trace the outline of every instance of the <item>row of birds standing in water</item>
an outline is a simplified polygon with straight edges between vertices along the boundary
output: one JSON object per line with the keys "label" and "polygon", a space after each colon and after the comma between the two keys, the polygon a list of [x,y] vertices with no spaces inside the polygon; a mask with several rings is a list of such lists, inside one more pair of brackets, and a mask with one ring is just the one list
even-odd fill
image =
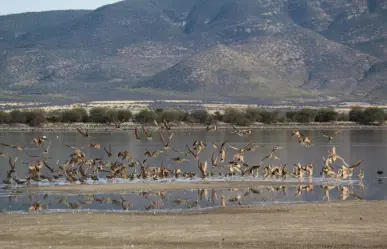
{"label": "row of birds standing in water", "polygon": [[[10,167],[3,182],[7,184],[25,184],[33,181],[38,182],[44,180],[53,182],[64,177],[70,183],[78,182],[87,184],[87,180],[99,181],[99,173],[105,173],[105,177],[109,179],[119,178],[124,179],[149,178],[154,180],[171,177],[180,178],[192,178],[199,176],[194,172],[183,171],[178,167],[173,168],[164,166],[163,162],[155,166],[150,165],[147,158],[143,160],[135,160],[129,151],[121,151],[117,153],[118,160],[109,160],[114,156],[111,145],[103,146],[104,152],[109,159],[104,161],[101,157],[91,158],[85,155],[81,148],[68,144],[64,145],[72,150],[70,157],[64,164],[60,165],[58,159],[56,168],[48,164],[50,144],[46,135],[32,140],[33,144],[42,149],[41,155],[28,155],[37,159],[22,163],[28,165],[28,175],[24,178],[17,178],[16,173],[16,167],[17,159],[16,152],[9,156],[9,163]],[[261,168],[264,178],[285,178],[294,177],[300,179],[313,176],[314,164],[295,164],[292,172],[288,172],[285,164],[266,164],[267,160],[280,160],[278,153],[283,147],[273,148],[269,154],[263,157],[257,165],[251,165],[245,161],[245,153],[255,151],[259,147],[265,147],[250,142],[239,148],[231,145],[226,141],[220,144],[212,143],[214,150],[210,159],[211,165],[207,161],[200,158],[207,145],[203,140],[196,140],[190,145],[186,144],[184,149],[179,150],[171,147],[171,143],[174,133],[169,133],[167,138],[160,132],[160,140],[164,148],[153,151],[145,151],[144,157],[155,158],[162,154],[168,155],[168,151],[173,151],[178,155],[169,159],[179,164],[193,159],[199,170],[202,181],[217,174],[221,176],[232,176],[236,175],[245,176],[250,175],[259,176]],[[323,167],[320,175],[327,178],[350,179],[354,173],[354,169],[362,163],[360,160],[353,164],[348,164],[337,152],[334,146],[328,153],[327,157],[323,159]],[[159,127],[152,131],[148,128],[141,126],[142,132],[136,126],[134,132],[137,142],[143,139],[154,140],[153,132],[157,129],[171,130],[171,126],[165,122],[161,125],[155,122]],[[312,139],[299,131],[295,131],[290,134],[302,146],[309,148],[313,146]],[[234,125],[232,133],[249,138],[252,133],[252,129],[238,129]],[[29,148],[23,146],[0,143],[0,145],[15,149],[17,151],[24,151]],[[77,128],[78,133],[89,141],[93,139],[89,132]],[[101,144],[89,142],[88,147],[101,151]],[[338,131],[331,135],[321,134],[331,142],[341,131]],[[217,131],[217,125],[207,125],[206,132]],[[359,169],[356,177],[363,179],[365,170]],[[226,162],[229,149],[233,150],[232,160]],[[114,122],[115,129],[120,129],[120,122]],[[342,165],[336,169],[334,165],[338,160]],[[7,156],[8,153],[1,152],[0,156]],[[47,169],[48,173],[43,172],[43,168]],[[379,169],[378,174],[384,174]],[[139,165],[139,172],[136,171]]]}

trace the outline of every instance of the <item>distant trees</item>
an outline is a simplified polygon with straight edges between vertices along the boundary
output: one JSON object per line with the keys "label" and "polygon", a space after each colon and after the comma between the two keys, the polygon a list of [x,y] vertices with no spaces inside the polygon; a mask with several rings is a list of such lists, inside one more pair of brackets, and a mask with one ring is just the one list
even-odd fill
{"label": "distant trees", "polygon": [[146,109],[142,110],[134,116],[135,122],[136,122],[144,124],[149,123],[153,123],[157,116],[155,112],[151,110]]}
{"label": "distant trees", "polygon": [[337,121],[339,116],[339,113],[337,112],[332,108],[321,108],[323,109],[319,109],[317,112],[315,119],[316,122],[326,122]]}
{"label": "distant trees", "polygon": [[54,120],[61,120],[56,122],[60,122],[68,123],[77,122],[87,122],[89,117],[87,111],[83,108],[73,108],[75,109],[66,110],[62,112],[58,112],[52,113],[53,114],[49,116],[52,118],[54,118]]}
{"label": "distant trees", "polygon": [[349,115],[349,120],[355,122],[365,124],[379,124],[379,125],[384,123],[387,116],[384,110],[380,108],[376,107],[371,107],[363,109],[363,108],[358,107],[354,107],[350,110]]}
{"label": "distant trees", "polygon": [[223,123],[224,122],[229,123],[240,126],[247,126],[251,124],[251,121],[247,118],[246,117],[245,113],[240,110],[232,108],[226,108],[222,118]]}
{"label": "distant trees", "polygon": [[212,114],[205,110],[198,110],[187,112],[180,110],[170,110],[158,109],[154,110],[144,109],[134,115],[130,110],[124,109],[113,109],[109,108],[95,107],[88,111],[83,108],[75,108],[67,110],[58,110],[46,112],[41,110],[36,110],[26,111],[16,110],[9,112],[0,111],[0,124],[14,124],[18,123],[27,124],[31,126],[39,126],[47,122],[54,123],[71,123],[80,122],[111,123],[114,121],[122,121],[127,122],[133,119],[135,122],[143,124],[153,124],[155,120],[160,124],[164,122],[186,122],[193,123],[212,124],[216,122],[223,122],[239,126],[248,126],[256,122],[267,124],[275,123],[296,122],[300,123],[321,122],[344,121],[350,121],[362,124],[366,124],[379,125],[384,123],[387,118],[385,111],[381,108],[373,107],[366,108],[354,107],[347,113],[339,113],[332,108],[326,108],[316,109],[306,108],[298,110],[281,111],[279,110],[266,110],[258,108],[248,108],[245,110],[241,110],[233,108],[226,108],[224,113],[216,112]]}
{"label": "distant trees", "polygon": [[210,117],[209,113],[205,110],[197,110],[192,112],[191,112],[188,117],[188,120],[193,123],[201,123],[205,124],[209,122]]}

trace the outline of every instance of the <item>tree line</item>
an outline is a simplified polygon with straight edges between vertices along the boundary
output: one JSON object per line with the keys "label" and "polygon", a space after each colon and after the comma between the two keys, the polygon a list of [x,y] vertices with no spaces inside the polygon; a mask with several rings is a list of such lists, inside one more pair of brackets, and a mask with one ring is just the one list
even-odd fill
{"label": "tree line", "polygon": [[28,111],[14,110],[10,112],[0,111],[0,124],[14,124],[18,123],[27,124],[31,126],[39,126],[45,123],[73,123],[77,122],[92,123],[111,123],[117,121],[121,121],[126,122],[131,121],[143,124],[153,124],[155,120],[157,123],[168,122],[179,122],[209,124],[214,124],[220,121],[240,126],[247,126],[257,122],[268,124],[297,122],[298,123],[324,122],[343,121],[350,121],[362,124],[373,124],[378,125],[383,124],[387,117],[386,113],[383,109],[375,107],[366,108],[356,107],[352,108],[348,113],[340,113],[331,108],[322,108],[318,109],[306,108],[298,110],[285,111],[277,110],[268,110],[256,108],[248,108],[245,110],[230,108],[225,109],[224,113],[216,112],[213,115],[205,110],[197,110],[190,112],[179,110],[170,110],[158,109],[152,110],[146,109],[142,110],[134,115],[129,109],[113,109],[109,108],[95,107],[88,111],[83,108],[75,108],[67,110],[58,110],[50,111],[34,110]]}

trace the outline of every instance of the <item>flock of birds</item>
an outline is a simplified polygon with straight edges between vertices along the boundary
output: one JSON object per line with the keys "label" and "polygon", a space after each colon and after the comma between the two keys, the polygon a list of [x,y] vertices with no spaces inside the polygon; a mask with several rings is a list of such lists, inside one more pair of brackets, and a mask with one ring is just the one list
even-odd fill
{"label": "flock of birds", "polygon": [[[170,132],[171,126],[165,122],[156,128],[168,131],[169,135],[160,133],[160,149],[152,151],[144,151],[144,160],[138,160],[128,151],[113,152],[111,145],[102,146],[94,141],[88,130],[77,129],[79,134],[83,136],[89,147],[98,150],[102,148],[108,159],[103,161],[102,157],[93,158],[89,157],[83,152],[84,148],[69,144],[64,145],[73,151],[61,166],[58,159],[56,167],[48,164],[51,142],[44,136],[31,140],[37,149],[42,150],[40,155],[29,155],[33,160],[22,163],[28,165],[28,175],[24,178],[18,178],[16,174],[17,152],[27,151],[27,147],[2,143],[0,145],[8,147],[16,151],[12,154],[1,152],[0,156],[9,156],[9,169],[3,181],[6,184],[16,184],[21,185],[43,181],[55,182],[59,179],[65,179],[70,183],[79,182],[85,184],[88,180],[99,181],[101,172],[107,179],[152,179],[156,180],[166,178],[193,178],[199,176],[204,181],[217,174],[221,176],[233,176],[237,175],[244,176],[250,175],[259,176],[261,171],[264,178],[287,178],[292,177],[300,179],[313,176],[315,164],[294,164],[292,172],[287,171],[287,164],[266,163],[270,160],[278,160],[280,147],[273,148],[269,154],[264,156],[257,165],[251,165],[245,161],[245,153],[254,152],[259,147],[264,147],[250,142],[239,148],[231,145],[226,141],[220,144],[212,143],[213,150],[209,165],[208,161],[201,158],[202,152],[209,147],[203,140],[196,140],[190,145],[186,144],[185,149],[179,150],[171,147],[171,141],[175,133]],[[334,146],[328,153],[327,157],[323,159],[323,166],[320,175],[326,178],[349,179],[353,176],[355,168],[360,168],[361,160],[349,165],[336,151]],[[157,165],[150,165],[147,158],[157,158],[162,154],[168,156],[170,160],[178,164],[186,161],[193,160],[197,166],[199,173],[184,171],[177,167],[172,168],[169,164],[166,168],[162,161]],[[141,126],[142,131],[136,127],[134,132],[137,141],[155,139],[154,133],[148,128]],[[291,134],[300,145],[309,148],[313,146],[311,138],[298,131],[295,131]],[[232,132],[240,136],[250,137],[253,129],[239,129],[233,126]],[[328,141],[332,141],[340,130],[331,135],[322,134]],[[209,132],[218,130],[216,125],[208,125],[205,130]],[[356,175],[360,179],[364,178],[364,170],[360,169]],[[120,122],[114,122],[115,129],[120,129]],[[175,157],[169,157],[169,152],[176,153]],[[378,175],[384,174],[380,169]],[[338,161],[341,165],[335,166]],[[114,155],[118,157],[113,161]]]}

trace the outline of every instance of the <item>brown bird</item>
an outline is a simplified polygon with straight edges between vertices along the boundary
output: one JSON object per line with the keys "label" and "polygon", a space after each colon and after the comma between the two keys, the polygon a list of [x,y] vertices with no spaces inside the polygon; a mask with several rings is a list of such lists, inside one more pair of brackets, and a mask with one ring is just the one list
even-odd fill
{"label": "brown bird", "polygon": [[153,140],[152,135],[152,133],[149,133],[143,125],[142,128],[143,132],[148,140]]}
{"label": "brown bird", "polygon": [[192,155],[197,162],[199,160],[198,155],[199,154],[196,154],[186,143],[186,147],[187,147],[189,151]]}
{"label": "brown bird", "polygon": [[99,150],[100,148],[100,144],[96,144],[92,143],[89,145],[89,148],[95,148]]}
{"label": "brown bird", "polygon": [[185,161],[189,161],[187,158],[183,157],[173,157],[175,158],[170,158],[170,160],[172,160],[176,162],[181,163]]}
{"label": "brown bird", "polygon": [[342,131],[339,130],[337,131],[332,135],[330,135],[320,134],[323,136],[329,139],[328,140],[328,141],[332,141],[336,135],[337,135]]}
{"label": "brown bird", "polygon": [[224,162],[226,158],[226,150],[225,146],[227,141],[224,141],[221,146],[220,149],[220,158],[219,162],[221,163],[225,163]]}
{"label": "brown bird", "polygon": [[282,149],[284,148],[282,147],[276,147],[278,148],[273,148],[270,154],[264,157],[261,161],[262,162],[267,159],[275,159],[279,160],[279,159],[275,154],[277,150]]}
{"label": "brown bird", "polygon": [[206,127],[206,130],[207,132],[212,131],[216,131],[217,130],[217,126],[215,123],[212,127],[209,123]]}
{"label": "brown bird", "polygon": [[46,147],[43,152],[44,154],[48,154],[50,146],[51,146],[51,142],[50,140],[48,147],[47,145],[47,149]]}
{"label": "brown bird", "polygon": [[171,125],[168,125],[168,124],[165,118],[163,118],[163,120],[164,128],[168,130],[171,130]]}
{"label": "brown bird", "polygon": [[219,166],[218,165],[218,159],[215,153],[216,152],[213,152],[211,158],[212,168],[215,167]]}
{"label": "brown bird", "polygon": [[13,148],[19,151],[24,151],[22,150],[27,149],[23,146],[13,145],[6,144],[4,143],[0,143],[0,145]]}
{"label": "brown bird", "polygon": [[77,127],[77,131],[83,136],[88,139],[90,138],[88,129],[84,132],[78,128]]}
{"label": "brown bird", "polygon": [[110,159],[111,156],[112,158],[112,151],[111,144],[109,144],[109,149],[107,149],[104,145],[104,150]]}
{"label": "brown bird", "polygon": [[117,121],[113,118],[113,123],[115,127],[115,129],[120,129],[121,127],[121,125],[124,121],[125,120]]}
{"label": "brown bird", "polygon": [[34,144],[38,144],[36,145],[42,146],[45,141],[47,141],[47,137],[45,136],[41,136],[43,137],[36,138],[32,140],[33,145]]}
{"label": "brown bird", "polygon": [[139,133],[138,127],[135,127],[135,132],[136,140],[139,141],[141,140]]}
{"label": "brown bird", "polygon": [[8,157],[8,153],[6,152],[0,152],[0,156],[6,157],[7,155]]}
{"label": "brown bird", "polygon": [[202,180],[204,181],[206,177],[207,167],[207,161],[203,162],[205,163],[201,162],[198,161],[198,167],[202,175]]}
{"label": "brown bird", "polygon": [[169,145],[172,138],[174,134],[173,132],[169,137],[168,142],[166,142],[162,133],[160,133],[161,138],[164,146],[164,150],[169,150]]}
{"label": "brown bird", "polygon": [[10,155],[9,159],[9,163],[10,169],[8,172],[7,170],[6,179],[3,180],[3,183],[8,184],[12,183],[11,182],[12,177],[13,175],[16,171],[16,162],[18,158],[19,157],[15,157],[14,160]]}
{"label": "brown bird", "polygon": [[149,152],[151,151],[147,151],[143,154],[150,157],[157,157],[160,153],[164,153],[164,152],[160,150],[155,150],[157,151]]}
{"label": "brown bird", "polygon": [[300,131],[297,130],[297,131],[292,132],[292,136],[295,136],[297,140],[298,140],[303,137],[304,137],[304,133],[303,135]]}
{"label": "brown bird", "polygon": [[301,145],[303,145],[307,147],[313,146],[312,145],[312,141],[310,137],[306,136],[304,138],[300,140]]}
{"label": "brown bird", "polygon": [[132,157],[131,153],[127,151],[122,151],[124,152],[120,152],[117,154],[119,155],[117,156],[122,158],[122,161],[126,159],[127,161],[128,159],[128,161],[132,159]]}

